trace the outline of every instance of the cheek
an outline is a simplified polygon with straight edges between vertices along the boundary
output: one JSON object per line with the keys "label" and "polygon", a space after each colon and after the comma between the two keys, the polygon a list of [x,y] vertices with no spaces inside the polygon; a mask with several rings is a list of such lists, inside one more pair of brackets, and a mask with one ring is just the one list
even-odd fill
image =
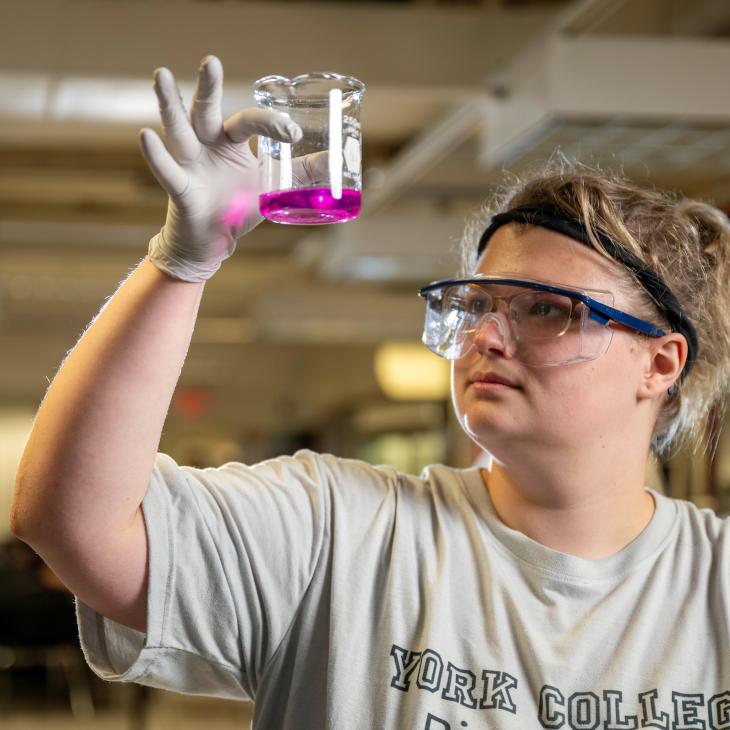
{"label": "cheek", "polygon": [[451,397],[452,403],[458,415],[461,412],[460,405],[463,399],[463,395],[467,379],[467,369],[462,365],[458,365],[459,361],[452,361],[450,373]]}
{"label": "cheek", "polygon": [[473,366],[472,355],[468,355],[464,358],[451,362],[451,398],[452,406],[459,422],[466,431],[470,434],[471,430],[468,421],[468,396],[467,392],[469,381],[469,372]]}
{"label": "cheek", "polygon": [[635,400],[637,377],[637,359],[640,355],[636,347],[618,346],[614,341],[606,354],[596,360],[556,369],[542,382],[543,396],[551,401],[556,412],[563,416],[562,422],[569,423],[589,429],[605,425],[625,423]]}
{"label": "cheek", "polygon": [[628,333],[616,333],[607,354],[605,366],[604,377],[610,379],[617,395],[626,394],[627,397],[635,398],[635,389],[640,383],[641,375],[648,363],[649,351],[644,341]]}

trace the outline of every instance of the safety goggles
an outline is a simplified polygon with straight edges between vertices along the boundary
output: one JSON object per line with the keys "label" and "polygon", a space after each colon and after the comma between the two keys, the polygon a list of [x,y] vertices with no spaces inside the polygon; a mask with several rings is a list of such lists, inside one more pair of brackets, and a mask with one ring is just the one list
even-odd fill
{"label": "safety goggles", "polygon": [[435,281],[418,291],[427,304],[422,342],[434,353],[449,360],[459,359],[473,350],[475,337],[483,327],[493,326],[501,338],[506,351],[525,364],[538,367],[553,366],[596,359],[605,353],[612,339],[613,323],[650,337],[661,337],[667,333],[652,324],[613,307],[613,293],[606,291],[574,288],[555,283],[535,281],[510,273],[497,275],[478,275],[472,278]]}

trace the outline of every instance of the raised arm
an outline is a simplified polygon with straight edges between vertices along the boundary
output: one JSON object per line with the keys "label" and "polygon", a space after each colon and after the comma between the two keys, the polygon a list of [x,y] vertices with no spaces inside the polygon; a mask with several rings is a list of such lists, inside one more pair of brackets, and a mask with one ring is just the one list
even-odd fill
{"label": "raised arm", "polygon": [[155,72],[155,90],[159,100],[165,142],[147,128],[139,135],[144,156],[169,198],[166,222],[159,234],[151,240],[148,255],[110,298],[65,359],[41,403],[17,473],[11,516],[11,531],[32,546],[73,593],[104,616],[142,631],[146,629],[146,534],[140,506],[146,492],[167,411],[187,353],[206,279],[233,253],[237,239],[262,221],[257,205],[257,162],[247,143],[252,134],[261,134],[285,141],[294,139],[286,116],[251,108],[221,122],[222,66],[214,56],[202,63],[188,120],[173,75],[165,68]]}

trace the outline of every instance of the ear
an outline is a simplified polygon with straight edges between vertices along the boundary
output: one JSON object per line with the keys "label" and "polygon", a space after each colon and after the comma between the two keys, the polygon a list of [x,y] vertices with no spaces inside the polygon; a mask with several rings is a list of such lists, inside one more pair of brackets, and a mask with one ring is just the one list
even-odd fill
{"label": "ear", "polygon": [[665,394],[674,383],[678,381],[688,355],[688,349],[686,339],[680,333],[670,333],[662,337],[651,340],[648,351],[649,357],[646,369],[643,373],[637,395],[640,399],[648,398],[653,399]]}

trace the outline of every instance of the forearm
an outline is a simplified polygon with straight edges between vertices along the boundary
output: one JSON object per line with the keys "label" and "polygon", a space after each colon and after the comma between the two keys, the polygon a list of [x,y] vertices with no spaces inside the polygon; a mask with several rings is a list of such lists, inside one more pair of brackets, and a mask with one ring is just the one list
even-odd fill
{"label": "forearm", "polygon": [[47,536],[58,539],[124,529],[133,520],[145,494],[168,408],[190,343],[204,285],[174,280],[144,260],[109,300],[68,355],[44,397],[19,466],[11,518],[15,534],[42,545]]}

